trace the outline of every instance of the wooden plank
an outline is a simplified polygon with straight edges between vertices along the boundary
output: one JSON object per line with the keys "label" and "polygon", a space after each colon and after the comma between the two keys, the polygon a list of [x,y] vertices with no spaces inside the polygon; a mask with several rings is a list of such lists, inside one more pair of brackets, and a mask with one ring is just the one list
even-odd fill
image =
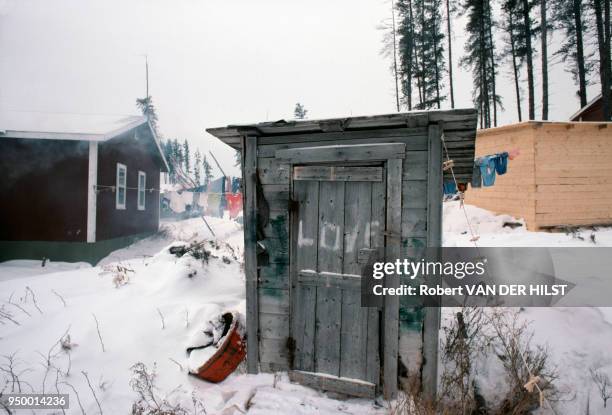
{"label": "wooden plank", "polygon": [[[392,159],[387,161],[387,183],[386,200],[387,204],[385,258],[388,263],[400,258],[401,238],[402,194],[402,159]],[[383,321],[384,345],[383,392],[385,399],[394,399],[397,395],[398,354],[399,342],[399,298],[395,296],[385,296],[384,301],[384,317]],[[385,281],[385,287],[395,288],[399,286],[399,279],[392,276],[386,276]]]}
{"label": "wooden plank", "polygon": [[258,292],[259,312],[264,313],[289,315],[289,294],[288,290],[282,289],[272,289],[259,287]]}
{"label": "wooden plank", "polygon": [[303,287],[298,286],[298,271],[308,269],[317,270],[317,257],[319,210],[318,206],[319,196],[319,182],[293,182],[293,198],[297,203],[297,208],[292,213],[292,244],[291,279],[292,301],[292,336],[296,344],[296,356],[295,367],[304,370],[314,371],[314,347],[316,312],[315,308],[316,302],[316,288],[307,286]]}
{"label": "wooden plank", "polygon": [[288,365],[290,358],[290,352],[287,346],[287,339],[271,339],[261,338],[259,345],[259,357],[261,362],[274,363],[277,365]]}
{"label": "wooden plank", "polygon": [[402,214],[402,238],[413,237],[427,237],[427,222],[428,218],[427,213],[427,209],[422,209],[404,208]]}
{"label": "wooden plank", "polygon": [[[421,135],[407,138],[403,137],[377,137],[358,139],[343,140],[342,145],[357,145],[381,143],[404,143],[406,151],[427,151],[427,135],[426,132]],[[277,150],[302,148],[308,145],[315,147],[330,145],[331,141],[317,141],[308,143],[300,142],[295,142],[279,144],[260,145],[258,149],[258,156],[261,158],[267,158],[274,157]]]}
{"label": "wooden plank", "polygon": [[[429,172],[427,184],[427,247],[441,247],[442,241],[442,164],[443,158],[441,138],[442,128],[438,125],[429,125]],[[440,324],[440,308],[429,307],[425,309],[423,343],[423,356],[424,362],[422,372],[423,391],[430,398],[435,399],[437,391],[438,365],[438,335]]]}
{"label": "wooden plank", "polygon": [[[381,332],[380,328],[381,314],[379,308],[368,308],[368,328],[366,368],[366,380],[367,380],[377,385],[381,385],[380,356],[380,340]],[[384,241],[384,234],[386,227],[386,172],[382,182],[372,184],[371,215],[372,219],[370,231],[370,247],[380,249],[383,253]],[[382,309],[382,297],[379,306]],[[379,259],[384,259],[384,256]]]}
{"label": "wooden plank", "polygon": [[[344,198],[345,182],[320,182],[319,201],[319,230],[317,268],[318,272],[342,273],[344,230]],[[339,376],[340,350],[340,335],[342,290],[337,288],[317,287],[315,353],[315,371]]]}
{"label": "wooden plank", "polygon": [[312,373],[300,371],[289,371],[289,377],[291,381],[319,390],[339,393],[362,398],[373,399],[375,398],[376,385],[369,382],[317,373]]}
{"label": "wooden plank", "polygon": [[270,210],[269,219],[268,224],[264,227],[263,232],[264,236],[268,238],[289,238],[289,232],[290,218],[288,209],[283,210]]}
{"label": "wooden plank", "polygon": [[397,138],[427,137],[427,127],[414,127],[412,128],[395,128],[373,131],[369,130],[361,131],[348,131],[340,132],[318,133],[297,134],[285,135],[277,135],[269,137],[261,137],[259,143],[261,145],[265,145],[289,143],[306,143],[330,141],[334,142],[359,139],[373,140],[371,139]]}
{"label": "wooden plank", "polygon": [[264,313],[260,312],[259,318],[260,332],[261,339],[280,339],[286,341],[289,335],[289,314],[278,314]]}
{"label": "wooden plank", "polygon": [[293,170],[293,180],[307,180],[330,181],[348,181],[363,182],[382,181],[382,167],[326,166],[296,166]]}
{"label": "wooden plank", "polygon": [[247,350],[247,372],[253,374],[258,372],[259,341],[258,312],[259,314],[257,280],[258,276],[257,267],[257,255],[256,250],[257,238],[256,199],[257,201],[256,186],[257,162],[256,152],[257,148],[257,137],[247,137],[243,138],[242,146],[243,150],[243,165],[245,194],[244,199],[244,251],[246,290]]}
{"label": "wooden plank", "polygon": [[359,275],[324,272],[317,272],[309,270],[303,270],[299,272],[298,279],[298,283],[301,285],[306,285],[318,287],[357,290],[359,290],[361,286],[361,276]]}
{"label": "wooden plank", "polygon": [[[370,247],[370,232],[372,217],[371,213],[372,195],[372,183],[364,182],[347,182],[345,186],[345,199],[343,261],[343,273],[359,276],[355,280],[358,284],[352,289],[344,289],[342,299],[341,346],[340,376],[361,379],[366,379],[366,375],[368,323],[368,308],[361,308],[361,278],[363,266],[359,261],[359,253],[361,249]],[[374,332],[370,335],[378,337],[378,333]],[[382,182],[382,167],[379,181]]]}
{"label": "wooden plank", "polygon": [[288,290],[290,285],[289,272],[289,268],[288,264],[278,263],[272,263],[259,268],[259,273],[258,286],[262,288],[268,288]]}
{"label": "wooden plank", "polygon": [[282,150],[276,150],[275,158],[293,163],[326,162],[352,161],[363,160],[369,161],[374,160],[385,160],[391,157],[404,158],[405,146],[403,143],[381,143],[379,144],[339,145],[315,147],[306,147]]}
{"label": "wooden plank", "polygon": [[262,185],[271,184],[284,184],[288,185],[290,174],[290,167],[285,161],[285,163],[280,160],[272,158],[260,158],[258,160],[258,172],[260,181]]}
{"label": "wooden plank", "polygon": [[418,209],[427,208],[428,182],[423,180],[415,181],[412,180],[408,181],[402,181],[402,197],[403,195],[402,206],[405,208],[409,208]]}
{"label": "wooden plank", "polygon": [[[407,151],[406,156],[403,162],[403,180],[426,180],[427,176],[428,151]],[[472,162],[473,165],[473,159]]]}

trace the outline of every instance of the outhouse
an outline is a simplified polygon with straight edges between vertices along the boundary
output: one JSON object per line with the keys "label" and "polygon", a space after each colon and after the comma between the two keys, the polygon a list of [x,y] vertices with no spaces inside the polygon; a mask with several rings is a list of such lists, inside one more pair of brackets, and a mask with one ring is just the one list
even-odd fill
{"label": "outhouse", "polygon": [[396,394],[399,376],[421,376],[423,388],[431,393],[436,390],[439,309],[402,305],[400,297],[385,297],[381,308],[361,307],[360,279],[367,261],[363,259],[373,252],[382,252],[381,260],[393,261],[404,256],[410,247],[441,247],[443,183],[443,160],[452,159],[454,178],[461,184],[471,181],[477,114],[473,108],[318,120],[268,122],[208,129],[208,132],[242,153],[247,311],[247,368],[250,373],[288,371],[292,380],[321,389],[371,398],[381,391],[388,399]]}

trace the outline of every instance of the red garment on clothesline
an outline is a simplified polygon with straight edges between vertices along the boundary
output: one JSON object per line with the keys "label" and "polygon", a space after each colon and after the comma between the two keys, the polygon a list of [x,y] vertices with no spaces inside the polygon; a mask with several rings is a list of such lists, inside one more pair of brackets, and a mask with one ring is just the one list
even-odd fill
{"label": "red garment on clothesline", "polygon": [[227,206],[230,214],[230,218],[233,219],[238,216],[243,207],[242,202],[242,194],[240,193],[230,194],[232,193],[226,193],[225,198],[226,196]]}

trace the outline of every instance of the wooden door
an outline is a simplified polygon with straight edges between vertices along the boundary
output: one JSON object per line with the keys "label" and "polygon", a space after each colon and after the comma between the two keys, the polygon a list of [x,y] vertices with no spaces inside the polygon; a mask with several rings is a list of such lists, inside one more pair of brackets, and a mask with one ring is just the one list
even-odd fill
{"label": "wooden door", "polygon": [[[364,256],[373,248],[382,248],[384,243],[386,186],[385,169],[381,166],[327,165],[323,166],[294,166],[292,174],[292,197],[295,203],[292,247],[292,306],[293,312],[292,337],[295,341],[293,368],[301,373],[301,381],[308,383],[306,373],[326,374],[334,377],[364,380],[372,384],[372,392],[380,383],[380,318],[378,308],[361,308],[361,275],[365,265]],[[334,389],[346,392],[344,387]],[[334,391],[333,385],[326,388]]]}

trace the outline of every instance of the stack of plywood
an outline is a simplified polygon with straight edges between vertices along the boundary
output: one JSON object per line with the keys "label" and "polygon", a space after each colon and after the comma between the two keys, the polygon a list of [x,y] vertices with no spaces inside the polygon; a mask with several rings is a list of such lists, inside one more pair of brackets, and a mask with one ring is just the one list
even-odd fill
{"label": "stack of plywood", "polygon": [[475,154],[479,156],[517,149],[521,152],[515,159],[509,162],[508,171],[505,175],[497,177],[494,187],[469,188],[465,202],[499,213],[504,213],[524,218],[529,229],[535,230],[546,227],[612,224],[612,184],[609,179],[612,172],[612,148],[609,144],[612,139],[612,123],[561,122],[528,122],[478,131]]}

